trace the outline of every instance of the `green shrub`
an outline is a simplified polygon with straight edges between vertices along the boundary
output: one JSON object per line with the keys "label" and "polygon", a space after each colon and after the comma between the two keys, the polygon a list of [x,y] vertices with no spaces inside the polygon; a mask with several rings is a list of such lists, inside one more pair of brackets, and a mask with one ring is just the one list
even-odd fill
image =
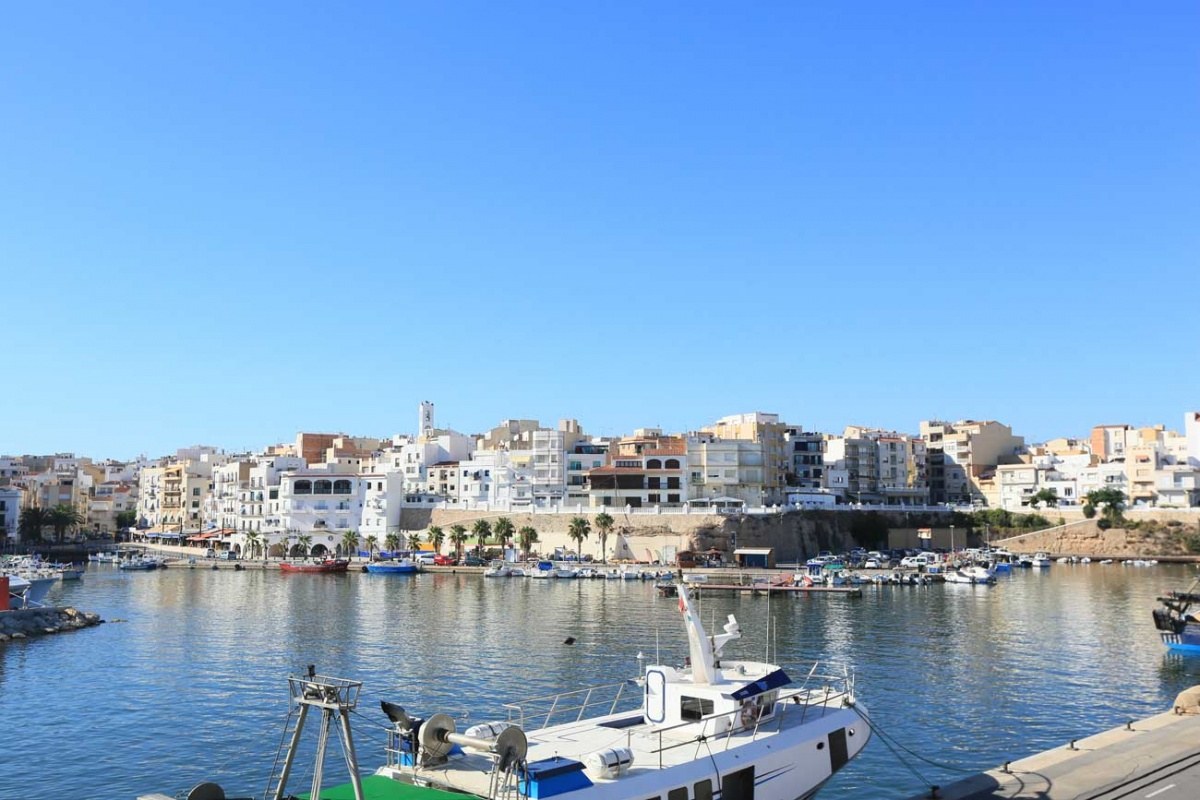
{"label": "green shrub", "polygon": [[1112,522],[1106,518],[1102,518],[1097,521],[1097,527],[1101,530],[1109,530],[1112,526]]}
{"label": "green shrub", "polygon": [[1082,512],[1085,518],[1090,519],[1094,518],[1096,514],[1096,510],[1094,506],[1090,504],[1084,504],[1082,507]]}

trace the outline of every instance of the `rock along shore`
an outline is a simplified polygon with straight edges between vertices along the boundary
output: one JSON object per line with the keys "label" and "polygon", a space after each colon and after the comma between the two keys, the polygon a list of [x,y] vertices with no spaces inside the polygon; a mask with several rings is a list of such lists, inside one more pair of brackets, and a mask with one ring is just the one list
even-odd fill
{"label": "rock along shore", "polygon": [[104,622],[97,613],[83,612],[71,607],[45,607],[47,608],[21,609],[0,612],[0,642],[74,630],[95,626]]}

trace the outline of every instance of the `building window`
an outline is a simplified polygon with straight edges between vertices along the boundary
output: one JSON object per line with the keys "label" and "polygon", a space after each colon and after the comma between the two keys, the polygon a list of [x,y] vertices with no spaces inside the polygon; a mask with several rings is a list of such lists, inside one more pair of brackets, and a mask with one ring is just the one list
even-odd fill
{"label": "building window", "polygon": [[678,470],[680,467],[680,463],[678,459],[667,459],[665,463],[665,468]]}
{"label": "building window", "polygon": [[314,482],[314,487],[313,494],[323,494],[327,495],[332,493],[332,482],[328,480],[318,480]]}
{"label": "building window", "polygon": [[669,494],[667,502],[670,503],[680,503],[680,494]]}
{"label": "building window", "polygon": [[293,486],[293,493],[298,495],[301,494],[312,494],[312,483],[308,480],[298,480]]}
{"label": "building window", "polygon": [[339,495],[351,493],[351,482],[348,480],[338,480],[334,482],[334,493]]}
{"label": "building window", "polygon": [[661,460],[657,459],[649,459],[646,463],[646,469],[662,469],[662,464]]}

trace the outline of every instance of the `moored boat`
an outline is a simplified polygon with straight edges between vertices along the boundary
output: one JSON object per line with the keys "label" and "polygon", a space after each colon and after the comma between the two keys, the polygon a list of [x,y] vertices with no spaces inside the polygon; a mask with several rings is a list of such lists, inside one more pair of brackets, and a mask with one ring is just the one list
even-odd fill
{"label": "moored boat", "polygon": [[419,564],[412,559],[408,558],[393,560],[387,560],[376,562],[372,562],[365,565],[364,570],[369,573],[376,574],[414,574],[420,571]]}
{"label": "moored boat", "polygon": [[1178,651],[1200,653],[1200,609],[1192,609],[1195,605],[1200,604],[1200,594],[1196,591],[1200,583],[1199,577],[1184,592],[1173,591],[1157,598],[1160,605],[1152,613],[1155,625],[1159,631],[1162,641],[1169,649]]}
{"label": "moored boat", "polygon": [[319,561],[285,561],[280,563],[280,570],[285,573],[325,574],[344,573],[349,569],[349,559],[330,558]]}

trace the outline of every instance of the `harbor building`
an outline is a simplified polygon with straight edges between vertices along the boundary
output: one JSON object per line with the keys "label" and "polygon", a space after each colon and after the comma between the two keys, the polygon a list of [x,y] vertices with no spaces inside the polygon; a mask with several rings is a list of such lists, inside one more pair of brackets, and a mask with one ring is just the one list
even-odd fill
{"label": "harbor building", "polygon": [[763,507],[767,502],[767,487],[765,483],[765,457],[763,443],[748,439],[721,439],[712,433],[700,432],[689,435],[687,442],[687,461],[688,469],[687,500],[694,505],[700,505],[702,501],[737,500],[744,506]]}

